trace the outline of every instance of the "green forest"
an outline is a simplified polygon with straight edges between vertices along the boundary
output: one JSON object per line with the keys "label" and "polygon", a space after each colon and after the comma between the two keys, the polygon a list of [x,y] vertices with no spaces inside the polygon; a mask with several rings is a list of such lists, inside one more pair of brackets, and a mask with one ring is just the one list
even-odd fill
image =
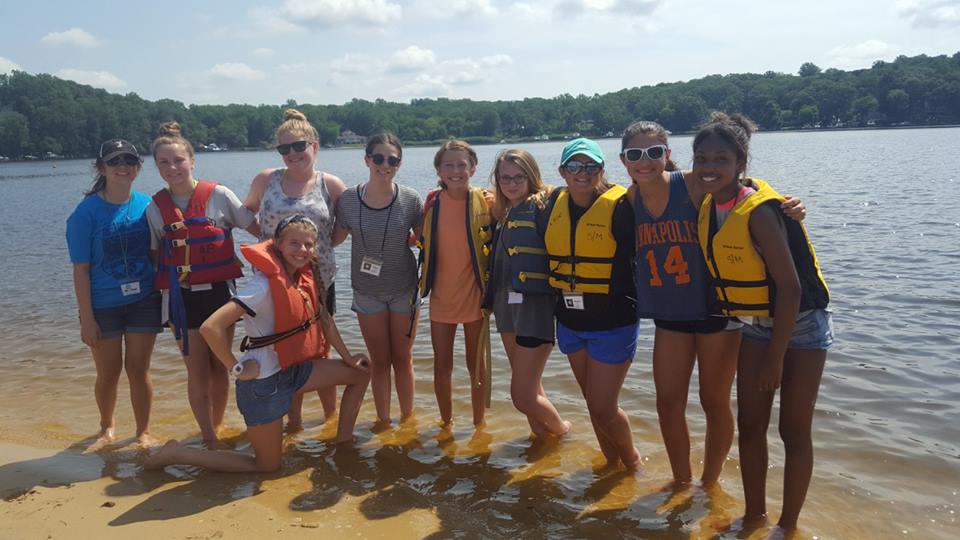
{"label": "green forest", "polygon": [[273,132],[285,107],[294,106],[304,112],[320,132],[322,144],[334,144],[344,130],[363,136],[382,130],[395,131],[406,143],[428,143],[455,137],[478,143],[565,137],[577,133],[587,136],[616,136],[634,119],[656,120],[676,134],[693,130],[714,110],[746,113],[766,130],[911,125],[960,124],[960,52],[949,56],[901,56],[892,62],[877,61],[868,69],[848,71],[820,68],[812,63],[804,63],[795,74],[780,73],[713,75],[685,82],[662,83],[603,94],[533,98],[511,101],[477,101],[466,99],[415,99],[408,103],[355,99],[343,105],[298,104],[292,100],[276,105],[188,105],[169,99],[148,102],[134,93],[120,95],[45,74],[35,75],[17,71],[0,76],[0,155],[12,158],[89,157],[102,140],[122,136],[145,150],[163,121],[180,121],[185,136],[198,146],[211,144],[232,149],[270,147],[273,143]]}

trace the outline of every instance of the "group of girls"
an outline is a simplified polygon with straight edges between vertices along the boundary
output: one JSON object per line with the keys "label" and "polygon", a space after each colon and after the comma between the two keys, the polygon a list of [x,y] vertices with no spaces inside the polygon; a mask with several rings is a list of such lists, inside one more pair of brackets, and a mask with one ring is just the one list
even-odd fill
{"label": "group of girls", "polygon": [[[778,525],[794,529],[812,472],[811,421],[826,352],[832,340],[826,286],[802,224],[803,206],[776,193],[766,182],[745,176],[752,124],[745,118],[717,113],[695,136],[693,170],[679,171],[671,160],[666,131],[654,122],[638,122],[625,129],[619,158],[633,182],[628,189],[608,181],[604,155],[596,141],[580,138],[564,146],[558,171],[566,186],[548,187],[533,156],[521,149],[504,150],[496,157],[489,191],[469,184],[478,167],[477,154],[466,142],[451,140],[433,158],[440,185],[422,201],[415,190],[394,182],[403,157],[401,143],[392,133],[371,136],[364,151],[369,180],[347,190],[337,177],[314,170],[320,139],[304,117],[291,109],[276,135],[286,168],[260,172],[243,204],[226,188],[193,180],[193,149],[178,133],[161,135],[152,149],[168,188],[157,194],[147,213],[158,253],[157,288],[163,289],[188,370],[190,402],[208,449],[195,449],[170,440],[147,464],[189,463],[220,470],[273,470],[279,467],[284,414],[295,429],[301,423],[298,398],[318,388],[328,418],[336,413],[335,384],[348,386],[340,403],[338,441],[349,441],[369,377],[379,425],[389,425],[393,379],[403,420],[413,413],[414,379],[411,354],[421,297],[428,296],[436,398],[442,424],[452,423],[453,347],[458,324],[463,326],[474,425],[481,426],[489,394],[488,315],[492,313],[512,370],[510,396],[537,436],[562,436],[571,428],[545,394],[540,379],[555,341],[566,356],[586,402],[599,447],[609,465],[635,470],[642,462],[618,396],[636,351],[639,318],[653,319],[656,327],[653,362],[659,420],[675,482],[692,481],[685,407],[694,362],[700,373],[700,399],[708,421],[702,484],[716,483],[734,436],[729,391],[738,374],[738,426],[747,523],[765,520],[766,430],[776,389],[782,385],[780,431],[786,447],[784,506]],[[122,302],[96,303],[96,259],[70,242],[84,342],[92,347],[98,368],[97,396],[104,435],[112,436],[112,408],[121,361],[119,337],[140,334],[147,397],[149,353],[161,317],[142,323],[133,316],[158,303],[146,249],[136,249],[139,273],[118,277]],[[101,150],[97,165],[105,186],[92,192],[103,201],[83,202],[71,219],[67,237],[83,208],[94,205],[114,225],[126,204],[125,239],[148,234],[147,227],[134,227],[147,204],[129,188],[141,164],[135,148],[122,141]],[[333,247],[351,236],[352,304],[370,357],[350,353],[334,325]],[[237,399],[256,456],[214,448],[225,401],[225,372],[236,374]],[[244,227],[264,241],[240,250],[258,272],[240,291],[231,290],[237,267],[205,253],[225,253],[231,227]],[[239,362],[231,352],[232,324],[242,316],[247,336]],[[101,389],[100,370],[115,364],[112,395]],[[149,396],[138,419],[138,435],[148,436]],[[120,305],[124,327],[107,326],[107,314]],[[112,343],[113,356],[100,349],[97,339]],[[342,359],[324,360],[331,344]],[[421,246],[419,277],[412,247]]]}

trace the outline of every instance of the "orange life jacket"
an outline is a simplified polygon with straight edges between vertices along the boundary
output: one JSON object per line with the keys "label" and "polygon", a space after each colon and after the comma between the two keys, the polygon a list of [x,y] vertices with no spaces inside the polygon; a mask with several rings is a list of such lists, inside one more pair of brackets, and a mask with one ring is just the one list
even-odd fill
{"label": "orange life jacket", "polygon": [[159,289],[168,289],[173,287],[173,274],[178,278],[180,284],[199,284],[214,283],[242,277],[241,265],[235,255],[230,229],[224,229],[216,226],[214,220],[206,216],[207,205],[217,184],[209,181],[198,181],[184,213],[177,207],[167,189],[160,190],[153,197],[165,224],[155,285]]}
{"label": "orange life jacket", "polygon": [[274,306],[274,335],[285,333],[298,327],[305,326],[303,330],[292,334],[273,344],[283,369],[311,359],[322,357],[326,348],[326,341],[319,324],[314,320],[319,310],[325,307],[313,305],[317,295],[316,284],[309,264],[300,269],[295,276],[295,282],[289,278],[275,250],[273,240],[268,240],[254,245],[241,245],[240,251],[250,264],[268,278],[271,296]]}

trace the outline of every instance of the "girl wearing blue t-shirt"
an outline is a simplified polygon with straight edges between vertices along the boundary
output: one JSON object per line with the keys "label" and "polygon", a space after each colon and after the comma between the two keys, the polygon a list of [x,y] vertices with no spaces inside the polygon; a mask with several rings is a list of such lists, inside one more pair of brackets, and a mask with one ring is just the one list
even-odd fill
{"label": "girl wearing blue t-shirt", "polygon": [[95,395],[100,414],[99,439],[103,442],[114,441],[114,413],[119,375],[125,370],[128,378],[138,441],[144,445],[151,443],[149,424],[152,396],[152,386],[149,375],[150,359],[156,336],[161,331],[160,294],[154,291],[154,268],[149,258],[150,236],[145,211],[150,202],[150,196],[132,191],[132,184],[141,169],[142,161],[135,146],[124,140],[114,139],[102,143],[95,164],[97,175],[94,185],[68,219],[66,233],[80,318],[82,342],[91,348],[97,372]]}
{"label": "girl wearing blue t-shirt", "polygon": [[[635,271],[638,313],[641,318],[653,319],[656,327],[653,356],[653,368],[659,422],[675,482],[682,484],[691,482],[690,441],[685,416],[689,385],[694,364],[698,366],[700,402],[706,417],[706,433],[701,483],[709,486],[718,480],[733,439],[734,423],[730,405],[730,392],[736,370],[741,324],[726,317],[710,316],[707,303],[713,294],[697,234],[698,209],[705,195],[690,171],[679,171],[671,159],[667,131],[655,121],[638,121],[627,127],[623,133],[620,158],[632,180],[627,196],[633,205],[637,229],[637,245]],[[800,200],[794,199],[782,205],[795,219],[802,219],[804,209]]]}

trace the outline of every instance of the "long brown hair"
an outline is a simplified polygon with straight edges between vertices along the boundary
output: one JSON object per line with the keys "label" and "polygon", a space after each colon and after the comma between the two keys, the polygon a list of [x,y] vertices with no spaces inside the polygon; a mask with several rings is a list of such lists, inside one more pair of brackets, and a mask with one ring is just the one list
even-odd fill
{"label": "long brown hair", "polygon": [[495,189],[495,201],[492,210],[492,214],[498,221],[502,221],[506,216],[510,204],[500,187],[500,173],[499,168],[502,163],[507,162],[512,164],[521,169],[527,178],[528,197],[538,208],[543,209],[552,187],[544,184],[539,167],[534,157],[528,151],[521,149],[508,149],[502,151],[497,155],[490,180]]}

